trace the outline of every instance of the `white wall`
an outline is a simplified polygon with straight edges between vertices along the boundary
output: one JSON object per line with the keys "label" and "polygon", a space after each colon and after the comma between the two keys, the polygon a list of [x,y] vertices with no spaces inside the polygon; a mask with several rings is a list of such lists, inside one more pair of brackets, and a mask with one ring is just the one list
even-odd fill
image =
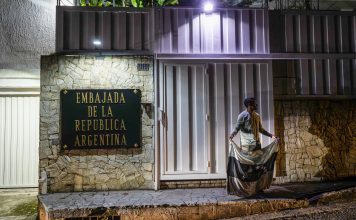
{"label": "white wall", "polygon": [[0,147],[0,188],[25,187],[30,187],[37,186],[38,172],[39,118],[40,66],[40,56],[53,53],[55,49],[55,18],[56,0],[0,0],[0,138],[1,142]]}
{"label": "white wall", "polygon": [[[0,5],[0,78],[8,78],[9,74],[13,77],[22,77],[25,73],[27,79],[30,76],[39,80],[40,59],[40,55],[46,55],[54,52],[55,46],[55,12],[56,0],[1,0]],[[0,88],[4,87],[4,81],[0,81]],[[15,72],[11,70],[16,70]]]}

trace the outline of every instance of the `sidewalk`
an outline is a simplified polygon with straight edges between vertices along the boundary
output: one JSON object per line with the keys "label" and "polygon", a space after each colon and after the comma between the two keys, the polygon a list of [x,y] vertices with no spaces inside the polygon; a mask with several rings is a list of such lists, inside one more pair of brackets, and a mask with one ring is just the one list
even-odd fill
{"label": "sidewalk", "polygon": [[0,189],[0,220],[20,220],[24,219],[29,220],[35,220],[37,215],[37,207],[38,201],[37,197],[38,193],[38,188],[25,188],[23,189]]}
{"label": "sidewalk", "polygon": [[[146,190],[100,192],[64,193],[59,193],[39,196],[41,204],[41,211],[40,215],[41,219],[71,218],[76,217],[110,216],[114,219],[187,219],[191,220],[196,219],[214,219],[231,218],[284,210],[291,209],[306,208],[312,203],[324,200],[333,199],[339,199],[345,196],[344,194],[350,195],[356,197],[356,180],[331,183],[305,183],[291,184],[280,186],[274,185],[262,194],[249,198],[241,198],[234,196],[227,195],[224,188],[174,189],[176,190],[162,190],[158,191]],[[343,194],[332,193],[325,197],[325,192],[337,191],[348,188]]]}

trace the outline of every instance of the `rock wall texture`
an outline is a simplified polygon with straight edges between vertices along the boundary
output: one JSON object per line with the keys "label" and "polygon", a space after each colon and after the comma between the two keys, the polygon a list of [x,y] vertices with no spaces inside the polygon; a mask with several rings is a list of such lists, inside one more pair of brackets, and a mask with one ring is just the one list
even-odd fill
{"label": "rock wall texture", "polygon": [[281,139],[281,148],[279,156],[277,160],[277,175],[284,176],[277,178],[277,182],[295,182],[325,180],[332,180],[344,177],[356,176],[356,103],[354,100],[344,101],[307,101],[275,101],[275,107],[276,133]]}
{"label": "rock wall texture", "polygon": [[[60,148],[60,90],[67,89],[140,89],[142,93],[141,103],[152,104],[153,100],[153,60],[149,57],[129,57],[107,56],[103,57],[87,56],[57,56],[43,56],[41,60],[41,90],[40,113],[40,144],[39,148],[40,172],[46,171],[47,175],[47,186],[49,192],[56,192],[129,189],[154,189],[153,177],[154,149],[152,144],[153,128],[153,120],[150,115],[142,106],[142,147],[138,149],[105,149],[77,150],[65,151]],[[137,71],[137,63],[149,63],[151,68],[147,71]]]}

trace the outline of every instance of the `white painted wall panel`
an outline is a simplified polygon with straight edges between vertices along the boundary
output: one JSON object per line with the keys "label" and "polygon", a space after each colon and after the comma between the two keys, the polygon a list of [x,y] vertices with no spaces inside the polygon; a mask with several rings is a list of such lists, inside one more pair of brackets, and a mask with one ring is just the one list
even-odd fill
{"label": "white painted wall panel", "polygon": [[0,96],[0,188],[27,187],[37,187],[38,173],[38,154],[39,132],[39,96]]}

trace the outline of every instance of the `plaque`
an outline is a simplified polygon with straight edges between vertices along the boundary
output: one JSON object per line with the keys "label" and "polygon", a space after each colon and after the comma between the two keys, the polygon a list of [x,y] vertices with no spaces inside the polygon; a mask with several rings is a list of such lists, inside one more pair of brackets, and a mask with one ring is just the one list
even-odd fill
{"label": "plaque", "polygon": [[141,91],[137,89],[128,89],[106,90],[102,89],[92,90],[85,90],[61,90],[60,96],[61,102],[61,138],[62,148],[66,150],[77,149],[121,148],[136,148],[141,146]]}

